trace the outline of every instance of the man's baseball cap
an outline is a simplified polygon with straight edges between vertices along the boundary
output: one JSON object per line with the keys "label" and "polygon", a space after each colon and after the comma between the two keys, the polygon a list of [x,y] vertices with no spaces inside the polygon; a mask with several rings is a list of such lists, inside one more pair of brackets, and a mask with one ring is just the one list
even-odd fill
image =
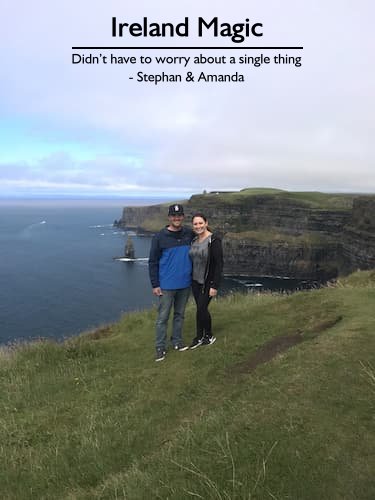
{"label": "man's baseball cap", "polygon": [[179,215],[183,216],[184,214],[184,210],[182,205],[180,204],[175,204],[170,206],[169,207],[168,212],[168,216],[172,216]]}

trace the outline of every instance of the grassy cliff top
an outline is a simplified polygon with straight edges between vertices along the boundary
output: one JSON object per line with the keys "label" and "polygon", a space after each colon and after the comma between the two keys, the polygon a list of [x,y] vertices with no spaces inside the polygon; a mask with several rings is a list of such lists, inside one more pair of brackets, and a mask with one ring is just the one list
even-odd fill
{"label": "grassy cliff top", "polygon": [[[164,362],[155,363],[153,357],[155,310],[125,315],[120,322],[62,343],[39,342],[0,351],[0,458],[1,462],[0,491],[3,499],[192,499],[228,499],[369,500],[375,498],[375,421],[375,322],[373,312],[375,297],[375,271],[357,273],[331,287],[292,294],[261,294],[235,295],[213,301],[211,307],[217,341],[214,345],[182,353],[169,351]],[[185,326],[186,341],[191,341],[194,334],[194,306],[189,304]]]}
{"label": "grassy cliff top", "polygon": [[326,210],[346,210],[352,208],[353,199],[359,195],[352,194],[329,193],[313,192],[297,192],[268,188],[250,188],[235,192],[213,192],[200,195],[194,195],[190,201],[205,203],[224,203],[233,204],[245,202],[247,198],[258,197],[262,197],[266,199],[273,199],[277,202],[279,200],[284,200],[299,204],[308,208]]}
{"label": "grassy cliff top", "polygon": [[[185,206],[185,212],[189,215],[196,211],[200,211],[213,210],[217,207],[221,209],[226,206],[230,208],[234,206],[240,208],[248,205],[245,210],[252,210],[254,201],[259,205],[264,204],[277,210],[278,206],[282,203],[283,207],[292,209],[297,207],[303,209],[335,211],[350,210],[353,204],[353,199],[360,195],[350,194],[341,194],[314,192],[294,192],[277,189],[267,188],[250,188],[239,191],[229,192],[213,192],[193,195],[189,200],[177,201]],[[157,231],[167,223],[167,207],[175,202],[166,202],[155,206],[162,207],[162,211],[156,210],[152,211],[146,215],[141,225],[144,230],[151,232]],[[290,207],[284,207],[290,204]],[[190,222],[187,217],[188,224]]]}

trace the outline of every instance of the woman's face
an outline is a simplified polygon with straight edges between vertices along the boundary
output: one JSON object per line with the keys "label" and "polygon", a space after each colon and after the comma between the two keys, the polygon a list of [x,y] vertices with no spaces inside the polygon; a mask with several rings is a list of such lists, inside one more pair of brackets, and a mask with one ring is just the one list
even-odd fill
{"label": "woman's face", "polygon": [[195,218],[194,216],[192,223],[194,232],[198,235],[203,233],[207,230],[208,224],[202,217],[198,216],[196,216]]}

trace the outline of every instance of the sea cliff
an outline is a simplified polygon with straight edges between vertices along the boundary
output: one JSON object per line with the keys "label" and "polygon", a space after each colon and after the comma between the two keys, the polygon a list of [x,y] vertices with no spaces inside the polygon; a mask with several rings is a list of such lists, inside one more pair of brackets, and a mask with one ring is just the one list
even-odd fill
{"label": "sea cliff", "polygon": [[[213,229],[222,234],[225,257],[225,274],[231,274],[281,276],[325,280],[360,269],[375,269],[375,196],[327,194],[312,192],[299,193],[268,189],[246,189],[238,192],[210,193],[193,196],[184,202],[187,221],[195,211],[201,211],[206,214]],[[167,204],[142,207],[124,207],[119,226],[141,232],[154,232],[166,223]]]}

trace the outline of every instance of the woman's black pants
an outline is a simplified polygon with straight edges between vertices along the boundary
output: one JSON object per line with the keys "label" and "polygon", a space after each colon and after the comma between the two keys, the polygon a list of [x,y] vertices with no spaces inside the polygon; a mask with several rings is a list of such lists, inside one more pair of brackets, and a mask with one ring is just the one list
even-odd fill
{"label": "woman's black pants", "polygon": [[193,280],[192,285],[192,291],[196,304],[197,309],[196,314],[196,337],[201,338],[204,336],[212,337],[211,327],[211,316],[208,310],[208,307],[212,297],[209,297],[209,286],[204,291],[204,285],[200,284]]}

